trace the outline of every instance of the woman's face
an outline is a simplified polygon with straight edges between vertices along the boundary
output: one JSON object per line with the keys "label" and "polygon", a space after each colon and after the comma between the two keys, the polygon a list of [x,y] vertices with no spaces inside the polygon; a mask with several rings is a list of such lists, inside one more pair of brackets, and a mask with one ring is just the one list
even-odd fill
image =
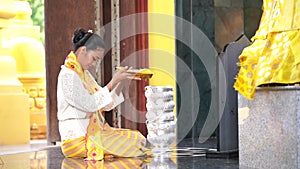
{"label": "woman's face", "polygon": [[98,48],[95,50],[86,50],[86,47],[82,47],[77,50],[78,54],[77,52],[78,61],[81,65],[82,69],[86,70],[92,68],[90,67],[94,67],[98,61],[103,59],[104,53],[104,49],[102,48]]}

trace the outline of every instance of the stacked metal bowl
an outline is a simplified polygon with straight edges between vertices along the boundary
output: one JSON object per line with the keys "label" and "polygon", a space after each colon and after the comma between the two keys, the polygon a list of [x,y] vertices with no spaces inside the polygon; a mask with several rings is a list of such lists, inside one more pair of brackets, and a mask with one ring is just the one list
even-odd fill
{"label": "stacked metal bowl", "polygon": [[146,123],[148,131],[147,139],[154,147],[151,151],[158,151],[158,152],[171,150],[169,148],[171,143],[175,141],[176,137],[175,131],[176,127],[176,122],[173,110],[175,106],[174,100],[173,87],[171,86],[145,86],[145,95],[147,99],[146,108],[147,108],[146,119]]}

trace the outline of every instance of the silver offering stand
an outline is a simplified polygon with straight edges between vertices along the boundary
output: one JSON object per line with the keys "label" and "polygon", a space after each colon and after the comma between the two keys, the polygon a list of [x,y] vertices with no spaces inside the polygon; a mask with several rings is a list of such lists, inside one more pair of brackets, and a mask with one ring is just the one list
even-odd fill
{"label": "silver offering stand", "polygon": [[176,127],[176,122],[173,110],[174,110],[175,104],[173,100],[173,86],[145,86],[145,95],[147,99],[146,108],[147,108],[146,119],[146,124],[148,131],[147,140],[155,147],[151,150],[155,154],[160,154],[166,152],[171,152],[170,146],[176,139],[176,135],[175,131]]}

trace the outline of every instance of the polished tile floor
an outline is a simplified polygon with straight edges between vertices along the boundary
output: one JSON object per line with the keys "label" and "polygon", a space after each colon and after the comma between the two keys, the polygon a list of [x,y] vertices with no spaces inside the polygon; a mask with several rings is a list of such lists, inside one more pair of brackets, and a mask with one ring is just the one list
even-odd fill
{"label": "polished tile floor", "polygon": [[196,145],[190,140],[185,140],[169,153],[157,153],[154,157],[145,159],[146,158],[117,158],[105,159],[104,161],[94,162],[88,162],[81,159],[73,159],[65,158],[62,153],[59,145],[53,146],[47,146],[46,141],[32,141],[30,145],[18,145],[0,146],[0,169],[61,169],[59,168],[66,169],[96,168],[94,169],[103,168],[119,169],[126,168],[133,169],[137,168],[146,169],[172,169],[176,168],[181,169],[235,169],[239,168],[237,158],[208,158],[206,152],[209,150],[214,150],[215,145],[211,142],[204,145]]}

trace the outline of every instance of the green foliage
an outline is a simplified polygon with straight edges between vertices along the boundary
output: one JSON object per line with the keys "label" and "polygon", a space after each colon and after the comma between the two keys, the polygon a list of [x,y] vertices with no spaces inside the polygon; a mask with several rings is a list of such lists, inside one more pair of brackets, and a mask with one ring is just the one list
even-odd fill
{"label": "green foliage", "polygon": [[32,13],[31,18],[33,22],[33,25],[40,26],[40,32],[41,40],[43,43],[44,45],[44,39],[45,35],[44,28],[44,0],[28,0],[29,3],[31,7],[32,11]]}

